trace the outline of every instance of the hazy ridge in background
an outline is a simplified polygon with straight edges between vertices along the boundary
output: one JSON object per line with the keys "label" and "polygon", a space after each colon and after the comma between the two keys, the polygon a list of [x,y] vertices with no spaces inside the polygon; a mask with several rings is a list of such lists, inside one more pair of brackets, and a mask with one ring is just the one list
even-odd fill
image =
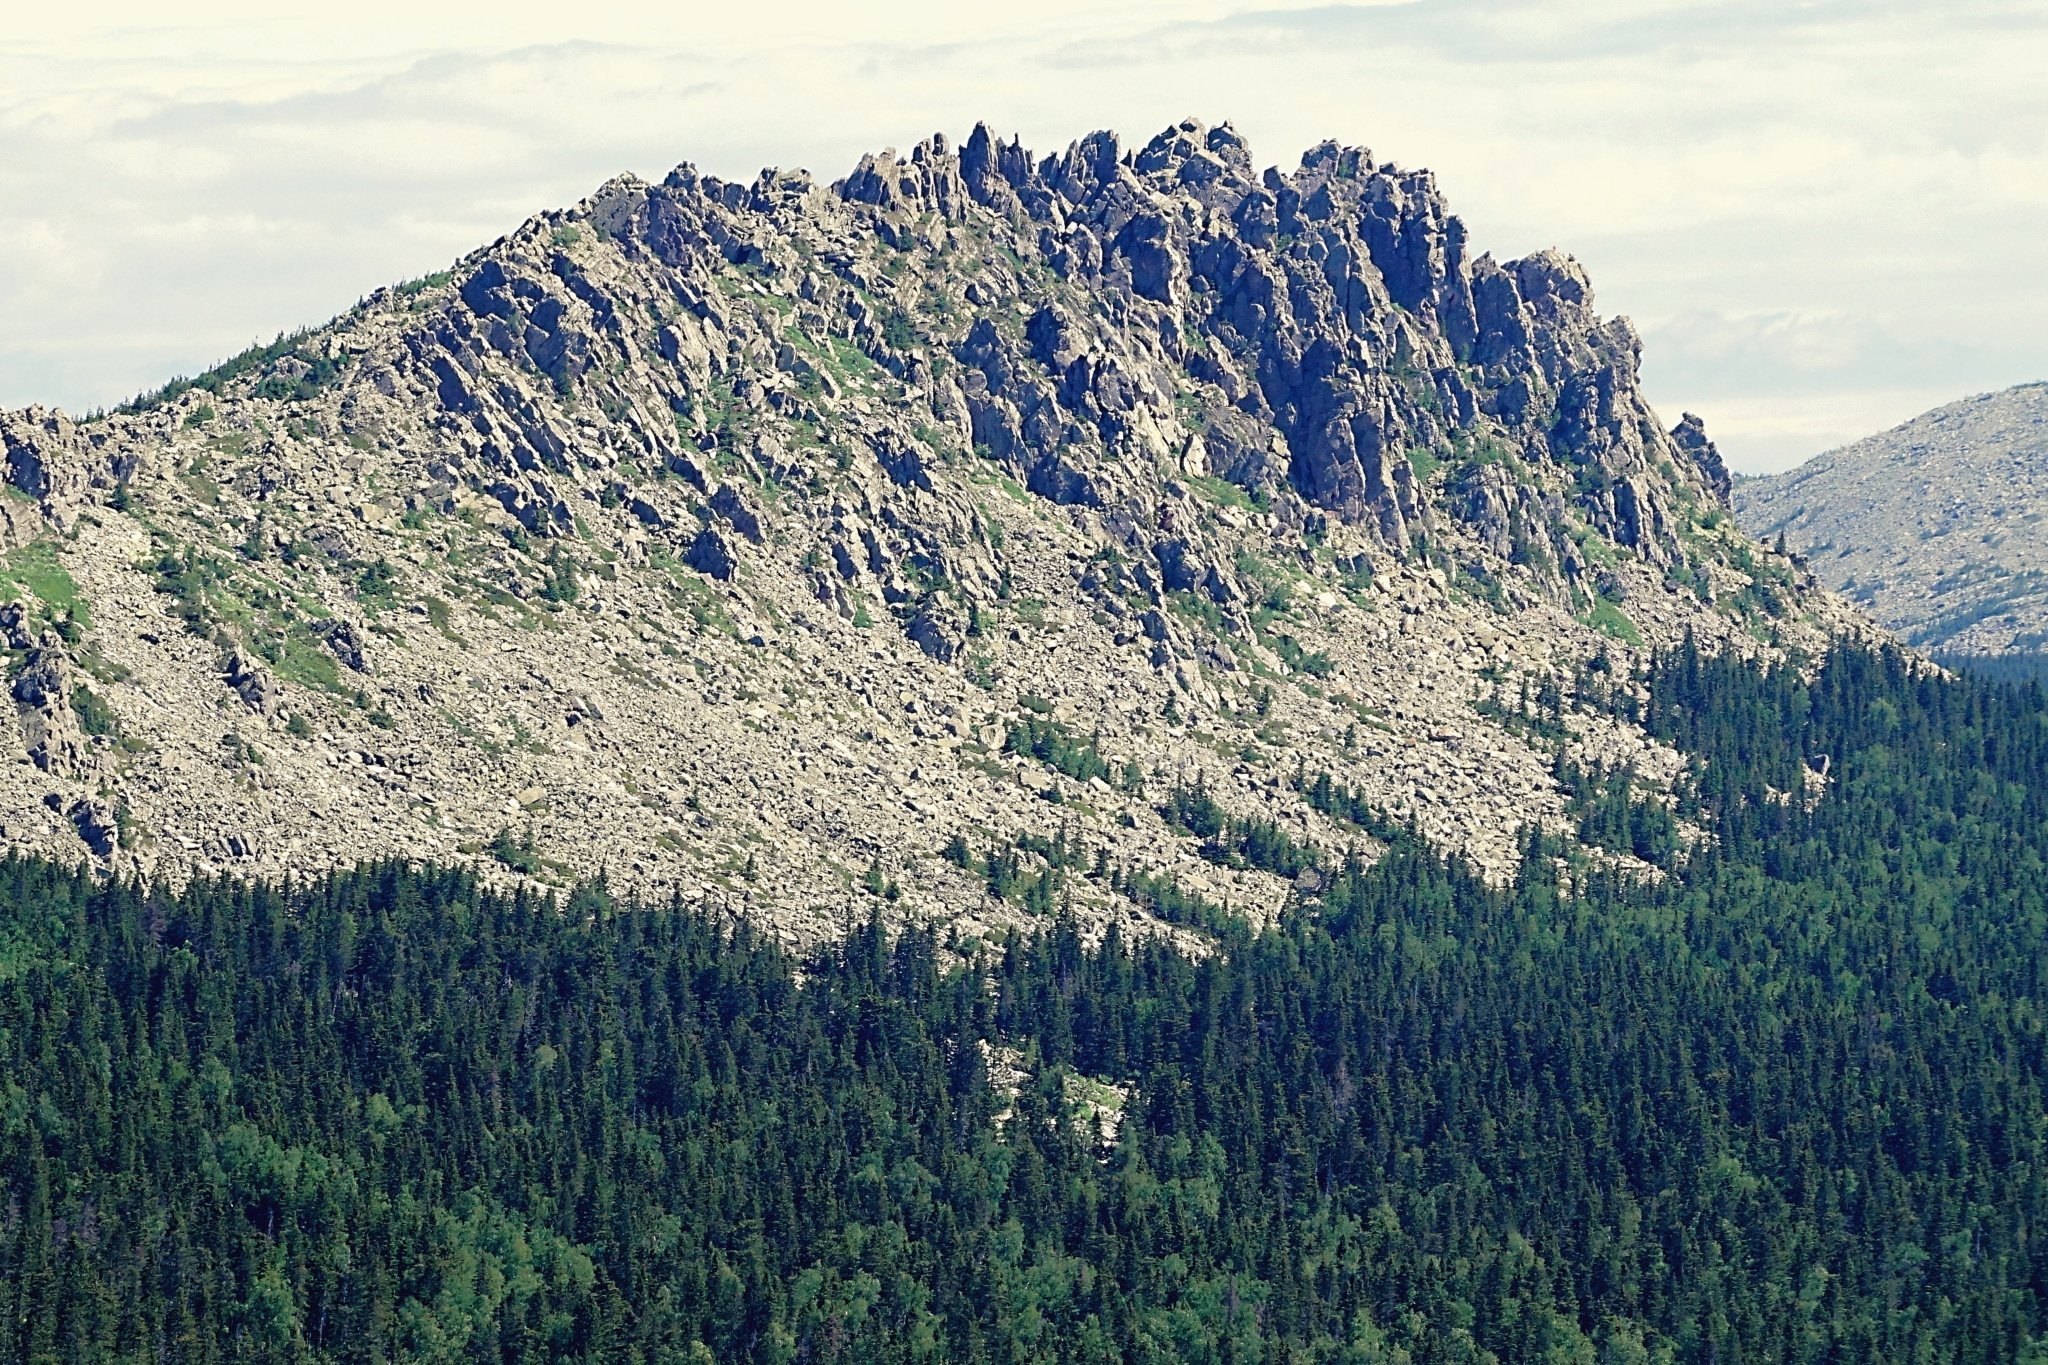
{"label": "hazy ridge in background", "polygon": [[1783,535],[1787,547],[1805,556],[1824,582],[1855,599],[1912,647],[1980,665],[2035,668],[2048,645],[2048,384],[2033,383],[1946,404],[1893,428],[1823,454],[1778,476],[1741,480],[1736,487],[1736,509],[1746,529],[1763,540]]}

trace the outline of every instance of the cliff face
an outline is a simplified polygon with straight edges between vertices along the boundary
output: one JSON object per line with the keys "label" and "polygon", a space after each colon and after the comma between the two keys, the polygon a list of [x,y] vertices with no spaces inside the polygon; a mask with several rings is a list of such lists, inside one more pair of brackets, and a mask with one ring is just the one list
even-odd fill
{"label": "cliff face", "polygon": [[[26,667],[74,669],[82,733],[50,746],[70,718],[22,701],[58,766],[20,765],[2,835],[29,845],[86,837],[103,858],[155,867],[284,866],[402,849],[560,877],[606,865],[800,919],[852,867],[897,868],[910,903],[993,915],[979,887],[930,856],[950,832],[994,840],[1067,827],[1111,857],[1255,905],[1284,893],[1269,877],[1205,863],[1159,803],[1184,778],[1327,849],[1361,837],[1308,809],[1284,778],[1321,770],[1492,866],[1511,856],[1515,823],[1561,818],[1547,744],[1503,713],[1523,689],[1690,630],[1709,640],[1819,643],[1853,618],[1723,516],[1728,478],[1696,417],[1667,432],[1641,398],[1633,328],[1597,315],[1584,271],[1554,251],[1503,264],[1473,253],[1431,178],[1325,143],[1290,174],[1258,173],[1236,133],[1187,121],[1133,151],[1101,132],[1042,159],[988,134],[869,157],[837,185],[775,170],[744,186],[680,168],[658,187],[622,178],[427,279],[377,292],[351,313],[83,426],[41,410],[0,418],[12,503],[2,504]],[[1622,728],[1580,714],[1570,743],[1671,770]]]}
{"label": "cliff face", "polygon": [[2048,384],[2030,384],[1945,405],[1895,428],[1824,454],[1782,475],[1743,481],[1737,502],[1742,523],[1761,539],[1780,536],[1832,587],[1850,595],[1912,646],[1964,655],[2040,655],[2048,646]]}
{"label": "cliff face", "polygon": [[[1375,528],[1387,545],[1404,548],[1430,528],[1432,508],[1417,490],[1409,452],[1440,450],[1460,437],[1571,471],[1593,523],[1624,543],[1667,558],[1672,552],[1671,482],[1702,486],[1678,445],[1655,423],[1636,386],[1637,337],[1625,321],[1598,318],[1583,270],[1551,251],[1504,265],[1469,254],[1463,224],[1449,214],[1430,174],[1377,165],[1367,150],[1326,144],[1311,151],[1293,175],[1255,174],[1246,146],[1227,125],[1209,130],[1190,120],[1128,156],[1104,133],[1040,162],[978,129],[956,159],[938,141],[919,147],[908,166],[871,158],[837,191],[851,205],[867,206],[877,231],[900,240],[918,223],[972,222],[975,205],[1006,223],[1019,257],[1083,288],[1100,303],[1081,316],[1050,301],[1031,310],[1019,337],[984,316],[954,353],[971,371],[961,390],[975,443],[1027,470],[1034,489],[1099,501],[1100,487],[1136,484],[1127,471],[1173,462],[1253,488],[1290,486],[1309,506]],[[1484,485],[1467,519],[1503,523],[1519,502],[1511,485]],[[991,302],[1027,294],[1022,278]]]}
{"label": "cliff face", "polygon": [[[600,270],[549,232],[504,242],[468,269],[455,306],[413,336],[395,377],[411,399],[434,402],[477,434],[479,459],[507,482],[497,496],[534,531],[568,526],[571,504],[545,477],[577,444],[562,418],[533,400],[536,375],[655,410],[654,440],[667,441],[663,410],[682,412],[684,445],[756,456],[761,437],[731,419],[764,403],[812,424],[840,415],[804,339],[848,346],[917,392],[918,411],[862,416],[866,437],[902,483],[951,448],[1008,465],[1034,494],[1129,516],[1157,500],[1162,474],[1209,475],[1369,529],[1396,552],[1427,538],[1436,509],[1418,490],[1413,454],[1464,448],[1479,466],[1512,460],[1562,476],[1553,490],[1504,473],[1474,476],[1448,509],[1507,552],[1513,527],[1546,539],[1564,582],[1585,568],[1546,492],[1561,494],[1599,532],[1663,564],[1680,559],[1678,501],[1725,499],[1726,481],[1708,446],[1686,446],[1659,426],[1637,387],[1638,338],[1625,320],[1598,317],[1583,269],[1554,251],[1507,263],[1471,255],[1430,174],[1377,165],[1364,149],[1319,146],[1293,175],[1258,174],[1235,132],[1186,122],[1130,154],[1105,133],[1041,160],[978,129],[957,154],[935,137],[909,156],[874,155],[829,190],[801,175],[769,173],[744,188],[680,169],[658,188],[615,182],[591,201],[588,218],[612,249]],[[762,321],[730,307],[732,271],[793,286],[793,308]]]}

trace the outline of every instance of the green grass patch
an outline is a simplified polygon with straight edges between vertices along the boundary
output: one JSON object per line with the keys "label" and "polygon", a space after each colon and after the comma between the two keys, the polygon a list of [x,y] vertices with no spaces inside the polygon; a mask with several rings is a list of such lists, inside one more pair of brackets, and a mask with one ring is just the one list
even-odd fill
{"label": "green grass patch", "polygon": [[90,610],[75,581],[59,561],[55,547],[49,543],[39,541],[16,549],[0,561],[0,596],[30,606],[30,599],[40,603],[49,621],[70,620],[82,631],[90,628]]}
{"label": "green grass patch", "polygon": [[1213,503],[1251,512],[1259,509],[1252,496],[1244,489],[1226,480],[1212,476],[1192,475],[1185,477],[1185,483]]}
{"label": "green grass patch", "polygon": [[421,599],[421,604],[431,625],[446,639],[460,646],[467,646],[468,641],[453,629],[452,609],[447,602],[437,597],[428,596]]}
{"label": "green grass patch", "polygon": [[1583,623],[1614,639],[1636,646],[1643,645],[1642,637],[1631,619],[1611,602],[1601,600],[1596,602],[1588,613],[1580,618]]}
{"label": "green grass patch", "polygon": [[321,641],[304,624],[294,623],[277,639],[267,642],[259,650],[272,664],[279,677],[306,687],[337,695],[345,695],[349,691],[342,683],[339,664]]}
{"label": "green grass patch", "polygon": [[658,547],[649,550],[649,562],[664,571],[669,579],[671,600],[691,617],[700,630],[711,630],[737,639],[738,629],[727,612],[721,598],[700,575],[686,566],[670,551]]}
{"label": "green grass patch", "polygon": [[1221,609],[1209,599],[1184,590],[1174,590],[1167,594],[1169,608],[1182,617],[1201,626],[1211,634],[1220,635],[1226,630]]}
{"label": "green grass patch", "polygon": [[1276,654],[1295,672],[1315,677],[1327,677],[1335,670],[1332,660],[1323,652],[1305,650],[1291,634],[1275,633],[1266,641]]}

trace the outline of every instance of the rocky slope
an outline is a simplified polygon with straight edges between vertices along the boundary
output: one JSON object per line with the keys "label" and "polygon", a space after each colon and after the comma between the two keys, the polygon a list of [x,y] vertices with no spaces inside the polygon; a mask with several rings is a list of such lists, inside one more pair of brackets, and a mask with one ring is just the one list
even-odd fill
{"label": "rocky slope", "polygon": [[1852,596],[1911,645],[1964,655],[2036,654],[2048,648],[2048,384],[2030,384],[1945,405],[1886,432],[1824,454],[1782,475],[1742,481],[1735,498],[1741,522],[1762,539],[1783,534],[1787,547],[1808,558],[1826,583]]}
{"label": "rocky slope", "polygon": [[[1135,149],[1102,132],[1044,158],[987,134],[872,156],[831,186],[794,171],[728,184],[681,166],[659,186],[619,178],[573,209],[540,216],[441,275],[376,293],[347,315],[85,424],[39,409],[0,418],[10,496],[2,501],[16,761],[0,772],[0,837],[148,872],[279,871],[400,852],[557,881],[592,871],[749,905],[795,935],[831,929],[854,883],[972,927],[1026,912],[939,855],[953,837],[1042,869],[1049,839],[1083,851],[1061,894],[1094,917],[1143,916],[1134,875],[1242,909],[1272,909],[1296,888],[1275,874],[1217,863],[1161,807],[1189,788],[1331,855],[1372,841],[1303,801],[1297,780],[1327,772],[1373,810],[1503,870],[1523,821],[1564,822],[1550,731],[1523,718],[1524,698],[1564,693],[1591,666],[1622,677],[1643,648],[1685,633],[1737,648],[1816,647],[1858,618],[1727,517],[1728,477],[1695,417],[1667,431],[1640,396],[1634,329],[1598,315],[1582,268],[1555,251],[1503,263],[1473,251],[1430,176],[1325,143],[1290,174],[1259,172],[1234,131],[1186,121]],[[1682,760],[1566,699],[1570,744],[1585,763],[1634,763],[1653,785]]]}

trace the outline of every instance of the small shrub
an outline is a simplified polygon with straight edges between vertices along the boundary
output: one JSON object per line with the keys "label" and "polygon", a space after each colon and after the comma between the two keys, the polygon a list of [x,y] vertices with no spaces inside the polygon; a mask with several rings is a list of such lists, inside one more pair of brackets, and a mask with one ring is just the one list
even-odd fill
{"label": "small shrub", "polygon": [[497,861],[510,870],[529,876],[538,874],[544,865],[531,829],[516,837],[509,828],[501,828],[493,838],[488,851]]}
{"label": "small shrub", "polygon": [[387,559],[381,557],[363,569],[358,578],[356,588],[358,599],[366,605],[388,607],[395,603],[396,583],[396,574]]}
{"label": "small shrub", "polygon": [[871,861],[863,876],[861,882],[862,887],[867,893],[892,902],[900,898],[900,886],[883,872],[879,859]]}
{"label": "small shrub", "polygon": [[87,686],[81,683],[74,686],[70,699],[70,704],[84,733],[91,736],[103,736],[118,739],[122,733],[118,718],[107,703]]}

